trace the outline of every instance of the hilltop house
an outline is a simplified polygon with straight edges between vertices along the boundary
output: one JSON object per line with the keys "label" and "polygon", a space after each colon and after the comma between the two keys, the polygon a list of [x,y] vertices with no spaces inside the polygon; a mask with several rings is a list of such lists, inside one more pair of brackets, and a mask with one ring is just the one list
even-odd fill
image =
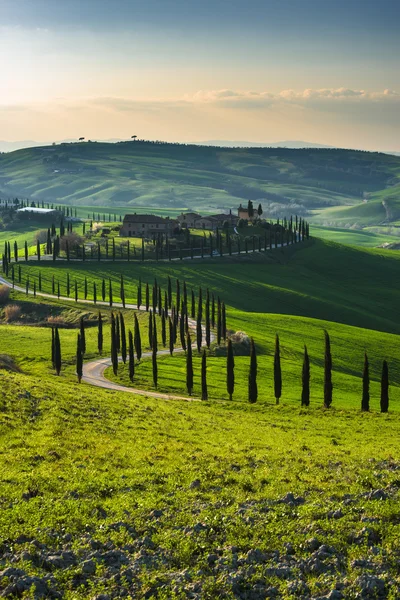
{"label": "hilltop house", "polygon": [[177,218],[177,220],[181,228],[196,228],[196,221],[200,219],[201,219],[201,215],[197,213],[192,212],[189,212],[185,213],[181,213]]}
{"label": "hilltop house", "polygon": [[210,230],[215,230],[222,227],[225,221],[229,222],[229,226],[234,226],[237,222],[237,217],[231,214],[221,214],[200,216],[200,214],[188,212],[190,213],[183,213],[176,218],[182,228],[186,228]]}
{"label": "hilltop house", "polygon": [[136,214],[128,214],[124,216],[123,223],[120,232],[120,236],[129,237],[144,237],[158,233],[167,234],[171,234],[177,225],[177,221],[173,220],[168,217],[164,218],[156,215]]}

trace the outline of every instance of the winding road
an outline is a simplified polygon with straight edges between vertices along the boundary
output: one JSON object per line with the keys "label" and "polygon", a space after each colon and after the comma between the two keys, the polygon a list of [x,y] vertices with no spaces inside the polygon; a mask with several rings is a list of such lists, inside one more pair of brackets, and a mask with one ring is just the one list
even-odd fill
{"label": "winding road", "polygon": [[[148,391],[137,388],[120,385],[107,379],[104,374],[105,370],[112,365],[111,357],[93,359],[83,364],[83,372],[82,381],[91,385],[119,392],[126,392],[138,395],[167,400],[197,401],[197,399],[189,396],[181,396],[163,393],[155,391]],[[63,296],[59,296],[42,292],[36,292],[36,296],[58,300],[75,302],[74,298]],[[0,275],[0,284],[4,284],[12,289],[26,293],[26,289],[20,286],[14,285]],[[125,309],[145,311],[145,308],[138,309],[137,304],[129,304],[125,303]],[[196,323],[193,319],[188,318],[189,328],[196,329]],[[110,307],[108,302],[98,301],[95,306],[105,306]],[[79,303],[94,305],[93,300],[79,300]],[[122,303],[114,302],[112,308],[124,308]],[[144,352],[141,358],[148,358],[152,356],[152,352]],[[165,355],[169,354],[169,350],[161,350],[156,354],[161,355]],[[174,352],[183,352],[182,347],[174,348]],[[215,336],[212,331],[210,335],[210,340],[214,342]],[[202,325],[203,335],[203,339],[205,335],[205,327]],[[192,348],[197,349],[196,343],[192,343]],[[33,291],[28,289],[28,293],[33,295]],[[119,356],[119,363],[123,359]]]}

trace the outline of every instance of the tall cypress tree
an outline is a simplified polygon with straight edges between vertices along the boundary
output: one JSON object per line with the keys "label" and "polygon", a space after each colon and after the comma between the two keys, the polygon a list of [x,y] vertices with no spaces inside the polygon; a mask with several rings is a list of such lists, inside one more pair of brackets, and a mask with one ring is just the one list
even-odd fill
{"label": "tall cypress tree", "polygon": [[275,340],[274,365],[274,394],[278,406],[282,391],[282,376],[281,369],[280,352],[280,348],[279,337],[276,333]]}
{"label": "tall cypress tree", "polygon": [[302,389],[301,406],[309,406],[310,402],[310,364],[309,357],[306,345],[304,347],[304,355],[302,371]]}
{"label": "tall cypress tree", "polygon": [[158,351],[158,343],[157,330],[156,317],[156,313],[153,313],[153,344],[156,344],[156,351]]}
{"label": "tall cypress tree", "polygon": [[88,285],[87,278],[85,275],[84,282],[84,297],[85,301],[87,299],[88,291]]}
{"label": "tall cypress tree", "polygon": [[98,315],[98,351],[100,355],[102,354],[103,346],[103,322],[101,312],[99,312]]}
{"label": "tall cypress tree", "polygon": [[152,361],[153,379],[153,383],[155,388],[157,388],[158,378],[157,354],[157,345],[154,339],[152,342]]}
{"label": "tall cypress tree", "polygon": [[171,317],[169,317],[169,351],[171,356],[172,356],[174,349],[174,326]]}
{"label": "tall cypress tree", "polygon": [[172,306],[172,286],[170,276],[168,276],[168,285],[167,289],[168,293],[168,306],[171,310]]}
{"label": "tall cypress tree", "polygon": [[181,345],[183,350],[186,351],[185,329],[185,323],[184,316],[181,315],[180,320],[179,318],[180,332],[180,337]]}
{"label": "tall cypress tree", "polygon": [[248,380],[248,401],[251,403],[256,403],[258,395],[257,380],[257,360],[255,346],[253,338],[251,339],[250,358],[250,366]]}
{"label": "tall cypress tree", "polygon": [[221,336],[225,341],[227,336],[226,317],[226,311],[225,304],[226,303],[222,302],[221,309]]}
{"label": "tall cypress tree", "polygon": [[123,275],[121,272],[120,281],[120,297],[123,307],[124,309],[125,307],[125,295],[124,280]]}
{"label": "tall cypress tree", "polygon": [[332,401],[332,393],[333,389],[332,378],[332,358],[331,353],[330,338],[328,333],[325,329],[324,333],[325,343],[324,371],[324,408],[330,408]]}
{"label": "tall cypress tree", "polygon": [[28,260],[29,253],[28,250],[28,245],[26,240],[24,245],[25,259],[26,263]]}
{"label": "tall cypress tree", "polygon": [[18,245],[16,241],[14,243],[14,259],[17,264],[18,261]]}
{"label": "tall cypress tree", "polygon": [[197,350],[199,354],[201,352],[202,340],[203,333],[202,331],[201,314],[199,311],[198,314],[196,325],[196,336]]}
{"label": "tall cypress tree", "polygon": [[55,331],[53,326],[51,329],[52,334],[51,347],[51,358],[52,366],[55,370]]}
{"label": "tall cypress tree", "polygon": [[177,310],[179,313],[180,303],[180,283],[178,279],[176,281],[176,304]]}
{"label": "tall cypress tree", "polygon": [[162,342],[164,349],[166,346],[166,321],[165,312],[163,309],[161,317],[162,335]]}
{"label": "tall cypress tree", "polygon": [[82,343],[80,334],[78,334],[77,337],[76,361],[76,372],[78,380],[78,383],[81,383],[81,381],[83,373],[83,360],[82,347]]}
{"label": "tall cypress tree", "polygon": [[207,376],[206,357],[206,352],[204,348],[203,350],[202,356],[201,373],[201,378],[202,400],[208,400]]}
{"label": "tall cypress tree", "polygon": [[191,319],[195,319],[196,317],[196,310],[195,295],[193,289],[191,292]]}
{"label": "tall cypress tree", "polygon": [[82,316],[80,319],[80,336],[81,344],[82,354],[83,356],[86,352],[86,340],[85,331],[84,320]]}
{"label": "tall cypress tree", "polygon": [[364,359],[364,363],[362,381],[362,397],[361,410],[365,412],[369,411],[370,394],[369,389],[369,363],[367,354],[365,351]]}
{"label": "tall cypress tree", "polygon": [[159,316],[161,316],[163,311],[162,304],[162,291],[160,286],[158,286],[158,312]]}
{"label": "tall cypress tree", "polygon": [[170,316],[169,315],[168,298],[167,293],[168,292],[164,291],[164,309],[165,317],[166,319]]}
{"label": "tall cypress tree", "polygon": [[124,364],[126,363],[127,354],[126,333],[124,318],[122,313],[120,312],[119,314],[120,328],[121,352],[122,359]]}
{"label": "tall cypress tree", "polygon": [[212,292],[211,310],[211,325],[214,330],[215,327],[215,298],[213,293]]}
{"label": "tall cypress tree", "polygon": [[102,282],[102,286],[101,290],[102,296],[102,301],[105,302],[106,298],[106,287],[105,280],[103,277]]}
{"label": "tall cypress tree", "polygon": [[96,284],[97,283],[93,282],[93,302],[96,306],[97,300],[97,289]]}
{"label": "tall cypress tree", "polygon": [[153,340],[153,320],[152,311],[151,308],[149,312],[148,327],[148,335],[149,347],[152,348]]}
{"label": "tall cypress tree", "polygon": [[149,285],[147,281],[145,291],[145,307],[147,312],[149,311],[150,303],[150,298]]}
{"label": "tall cypress tree", "polygon": [[118,371],[118,355],[116,335],[117,331],[114,314],[111,312],[111,361],[114,375],[117,375]]}
{"label": "tall cypress tree", "polygon": [[234,391],[235,380],[234,373],[234,360],[233,347],[231,339],[229,337],[227,344],[227,391],[229,395],[229,399],[232,400],[232,398]]}
{"label": "tall cypress tree", "polygon": [[134,343],[137,359],[140,362],[142,355],[141,337],[139,324],[136,313],[134,313]]}
{"label": "tall cypress tree", "polygon": [[132,331],[130,329],[128,335],[129,342],[128,340],[129,346],[129,377],[131,382],[133,381],[134,377],[134,371],[135,367],[134,360],[134,347]]}
{"label": "tall cypress tree", "polygon": [[152,291],[152,303],[153,313],[155,313],[157,308],[157,298],[158,296],[157,287],[158,286],[154,285]]}
{"label": "tall cypress tree", "polygon": [[193,367],[192,350],[190,334],[188,332],[187,339],[187,343],[186,366],[186,382],[187,390],[190,397],[193,391],[193,377],[194,379],[193,371]]}
{"label": "tall cypress tree", "polygon": [[389,406],[389,379],[388,364],[385,359],[382,366],[381,385],[381,392],[380,407],[382,413],[387,413]]}
{"label": "tall cypress tree", "polygon": [[78,286],[77,281],[75,278],[74,285],[74,297],[76,303],[78,300]]}

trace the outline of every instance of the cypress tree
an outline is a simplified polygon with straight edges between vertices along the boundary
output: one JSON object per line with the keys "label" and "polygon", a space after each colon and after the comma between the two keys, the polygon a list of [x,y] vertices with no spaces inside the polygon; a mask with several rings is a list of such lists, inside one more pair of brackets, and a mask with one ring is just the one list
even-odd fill
{"label": "cypress tree", "polygon": [[85,275],[84,282],[84,297],[85,301],[87,299],[88,291],[88,285],[87,278]]}
{"label": "cypress tree", "polygon": [[183,301],[186,307],[188,306],[187,297],[187,290],[186,281],[184,281],[183,284]]}
{"label": "cypress tree", "polygon": [[159,316],[161,316],[163,311],[162,306],[162,292],[160,286],[158,286],[158,312]]}
{"label": "cypress tree", "polygon": [[215,327],[215,300],[214,295],[212,292],[211,310],[211,325],[214,330]]}
{"label": "cypress tree", "polygon": [[82,316],[80,319],[80,336],[81,344],[82,354],[83,356],[86,352],[86,342],[85,331],[84,320]]}
{"label": "cypress tree", "polygon": [[332,378],[332,361],[330,343],[330,338],[328,333],[325,329],[324,333],[325,341],[325,347],[324,370],[324,408],[330,408],[332,401],[332,393],[333,389]]}
{"label": "cypress tree", "polygon": [[156,353],[158,350],[158,345],[157,332],[156,317],[156,313],[153,313],[153,344],[157,345],[156,346]]}
{"label": "cypress tree", "polygon": [[54,327],[52,327],[51,330],[52,334],[51,347],[51,358],[52,366],[55,370],[55,334]]}
{"label": "cypress tree", "polygon": [[248,401],[251,403],[256,403],[258,395],[257,380],[257,362],[255,346],[253,338],[251,339],[250,360],[250,367],[248,379]]}
{"label": "cypress tree", "polygon": [[96,284],[97,283],[93,282],[93,302],[96,306],[97,300],[97,289]]}
{"label": "cypress tree", "polygon": [[113,304],[112,284],[111,279],[109,279],[109,304],[111,308]]}
{"label": "cypress tree", "polygon": [[382,413],[387,413],[389,406],[389,379],[388,364],[385,359],[382,366],[381,385],[381,392],[380,407]]}
{"label": "cypress tree", "polygon": [[61,371],[62,362],[61,351],[61,347],[58,327],[55,328],[54,339],[54,362],[56,374],[59,376]]}
{"label": "cypress tree", "polygon": [[168,292],[164,291],[164,308],[165,318],[167,318],[169,317],[169,313],[168,298],[167,293]]}
{"label": "cypress tree", "polygon": [[106,298],[106,287],[105,280],[103,277],[102,282],[102,286],[101,290],[102,296],[102,301],[105,302]]}
{"label": "cypress tree", "polygon": [[37,246],[36,250],[37,256],[38,261],[40,261],[41,255],[41,248],[39,240],[37,240]]}
{"label": "cypress tree", "polygon": [[14,243],[14,259],[17,264],[18,261],[18,246],[16,240]]}
{"label": "cypress tree", "polygon": [[362,397],[361,410],[365,412],[369,411],[370,394],[369,389],[369,363],[367,354],[365,351],[364,360],[364,364],[362,380]]}
{"label": "cypress tree", "polygon": [[203,400],[208,400],[207,378],[206,357],[206,352],[204,348],[202,355],[201,376],[202,399]]}
{"label": "cypress tree", "polygon": [[124,320],[123,314],[121,312],[119,313],[120,327],[121,349],[121,354],[124,365],[126,362],[127,354],[126,333],[125,325]]}
{"label": "cypress tree", "polygon": [[139,279],[138,287],[137,292],[137,308],[140,309],[142,302],[142,286],[141,279]]}
{"label": "cypress tree", "polygon": [[139,361],[141,360],[142,352],[141,341],[141,337],[139,324],[136,313],[134,313],[134,343],[137,359]]}
{"label": "cypress tree", "polygon": [[59,300],[60,298],[60,283],[61,282],[57,281],[57,296]]}
{"label": "cypress tree", "polygon": [[142,238],[141,256],[142,263],[144,261],[145,253],[144,238]]}
{"label": "cypress tree", "polygon": [[28,260],[29,253],[28,252],[28,245],[26,240],[24,245],[25,259],[26,263]]}
{"label": "cypress tree", "polygon": [[148,312],[149,310],[150,302],[149,285],[150,284],[146,283],[145,296],[145,303],[146,311]]}
{"label": "cypress tree", "polygon": [[115,326],[116,324],[115,331],[115,344],[117,353],[119,353],[121,347],[120,345],[121,341],[120,336],[120,323],[118,315],[116,315],[115,320]]}
{"label": "cypress tree", "polygon": [[183,350],[186,351],[185,329],[185,327],[184,316],[183,318],[182,314],[179,321],[180,325],[180,337],[181,345]]}
{"label": "cypress tree", "polygon": [[219,345],[221,344],[222,324],[222,317],[221,302],[219,297],[218,296],[218,301],[217,320],[217,344]]}
{"label": "cypress tree", "polygon": [[124,309],[125,307],[125,297],[124,280],[123,275],[121,272],[120,281],[120,296],[122,303]]}
{"label": "cypress tree", "polygon": [[274,394],[278,406],[282,391],[282,376],[281,369],[280,352],[280,348],[279,337],[276,333],[275,340],[274,365]]}
{"label": "cypress tree", "polygon": [[190,397],[192,395],[193,387],[193,367],[192,350],[190,334],[188,332],[187,339],[187,344],[186,367],[186,382],[187,390]]}
{"label": "cypress tree", "polygon": [[116,341],[116,322],[113,312],[111,315],[111,356],[112,364],[114,375],[117,375],[118,371],[118,353]]}
{"label": "cypress tree", "polygon": [[306,345],[304,347],[304,355],[302,371],[302,389],[301,406],[309,406],[310,402],[310,364],[309,357]]}
{"label": "cypress tree", "polygon": [[164,349],[166,346],[166,319],[165,312],[163,309],[161,317],[162,333],[162,342]]}
{"label": "cypress tree", "polygon": [[170,276],[168,276],[168,285],[167,289],[168,293],[168,306],[171,310],[172,304],[172,286]]}
{"label": "cypress tree", "polygon": [[149,312],[148,327],[148,335],[149,347],[152,348],[153,340],[153,322],[152,311],[151,308]]}
{"label": "cypress tree", "polygon": [[226,339],[227,332],[226,323],[226,313],[225,304],[226,303],[222,302],[221,309],[221,336],[225,341]]}
{"label": "cypress tree", "polygon": [[76,372],[78,380],[78,383],[81,383],[81,381],[83,373],[83,360],[82,347],[82,343],[80,334],[78,334],[77,337],[76,361]]}
{"label": "cypress tree", "polygon": [[69,272],[67,272],[66,279],[66,289],[67,297],[71,296],[70,295],[70,277]]}
{"label": "cypress tree", "polygon": [[153,383],[155,388],[157,388],[158,378],[157,354],[156,342],[153,339],[152,346],[152,361],[153,379]]}
{"label": "cypress tree", "polygon": [[76,303],[78,300],[78,286],[76,278],[74,284],[75,301]]}
{"label": "cypress tree", "polygon": [[18,282],[21,283],[22,276],[22,272],[21,265],[18,265]]}
{"label": "cypress tree", "polygon": [[130,329],[128,335],[129,342],[128,340],[129,346],[129,377],[131,382],[133,381],[134,377],[134,367],[135,369],[134,360],[134,347],[132,331]]}
{"label": "cypress tree", "polygon": [[169,351],[171,356],[172,356],[174,348],[174,328],[173,323],[171,317],[169,317]]}
{"label": "cypress tree", "polygon": [[176,306],[178,311],[179,311],[180,303],[180,284],[179,280],[176,280]]}
{"label": "cypress tree", "polygon": [[98,351],[100,355],[102,355],[103,345],[103,322],[101,313],[99,310],[98,317]]}
{"label": "cypress tree", "polygon": [[227,391],[229,395],[229,399],[232,400],[232,398],[234,391],[235,380],[234,373],[234,360],[233,347],[231,339],[229,337],[227,344]]}

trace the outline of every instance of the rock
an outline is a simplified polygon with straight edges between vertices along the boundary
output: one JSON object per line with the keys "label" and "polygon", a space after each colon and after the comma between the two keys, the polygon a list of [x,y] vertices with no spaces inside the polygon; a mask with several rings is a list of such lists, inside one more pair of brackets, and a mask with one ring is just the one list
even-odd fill
{"label": "rock", "polygon": [[33,558],[31,554],[27,551],[23,551],[20,556],[20,559],[23,561],[32,561]]}
{"label": "rock", "polygon": [[385,500],[389,497],[385,490],[381,489],[377,489],[372,491],[365,496],[369,500]]}
{"label": "rock", "polygon": [[268,558],[266,554],[259,549],[255,548],[257,549],[252,549],[247,552],[246,557],[245,559],[247,563],[252,564],[252,563],[259,564],[265,562],[266,562],[267,558]]}
{"label": "rock", "polygon": [[293,506],[302,505],[305,501],[305,500],[302,496],[295,497],[293,493],[289,492],[282,498],[278,501],[279,503],[286,504]]}
{"label": "rock", "polygon": [[336,590],[332,590],[327,596],[327,600],[343,600],[344,596],[342,592],[338,590],[334,589]]}
{"label": "rock", "polygon": [[82,573],[89,575],[93,575],[96,571],[96,563],[92,560],[87,560],[82,563]]}
{"label": "rock", "polygon": [[364,599],[374,598],[385,597],[385,582],[381,579],[372,575],[364,573],[359,577],[357,578],[355,583],[360,592],[361,595],[357,596]]}
{"label": "rock", "polygon": [[151,517],[149,518],[159,518],[163,516],[163,511],[159,509],[156,509],[152,511],[149,516]]}
{"label": "rock", "polygon": [[210,566],[214,565],[214,564],[218,559],[218,555],[212,553],[207,556],[207,562]]}
{"label": "rock", "polygon": [[26,575],[25,571],[21,569],[12,567],[9,567],[4,570],[0,572],[0,579],[6,578],[6,577],[13,581],[14,579],[22,577]]}
{"label": "rock", "polygon": [[189,486],[189,489],[196,489],[200,487],[201,485],[201,481],[199,479],[195,479],[197,480],[192,481]]}
{"label": "rock", "polygon": [[301,580],[296,580],[294,581],[289,583],[287,587],[287,591],[290,596],[295,596],[302,598],[306,598],[309,593],[309,588],[305,582]]}
{"label": "rock", "polygon": [[321,543],[317,538],[313,537],[306,540],[304,544],[305,549],[312,552],[318,549],[321,545]]}
{"label": "rock", "polygon": [[329,511],[328,514],[328,518],[333,519],[339,519],[343,517],[343,513],[341,509],[337,509],[339,510]]}
{"label": "rock", "polygon": [[287,555],[293,555],[295,554],[295,550],[292,544],[289,542],[284,545],[286,552]]}
{"label": "rock", "polygon": [[20,596],[29,590],[34,586],[35,590],[34,598],[41,598],[46,597],[49,593],[49,589],[46,581],[40,578],[36,577],[32,577],[26,576],[27,577],[20,578],[15,582],[6,587],[2,594],[3,597],[16,596]]}

